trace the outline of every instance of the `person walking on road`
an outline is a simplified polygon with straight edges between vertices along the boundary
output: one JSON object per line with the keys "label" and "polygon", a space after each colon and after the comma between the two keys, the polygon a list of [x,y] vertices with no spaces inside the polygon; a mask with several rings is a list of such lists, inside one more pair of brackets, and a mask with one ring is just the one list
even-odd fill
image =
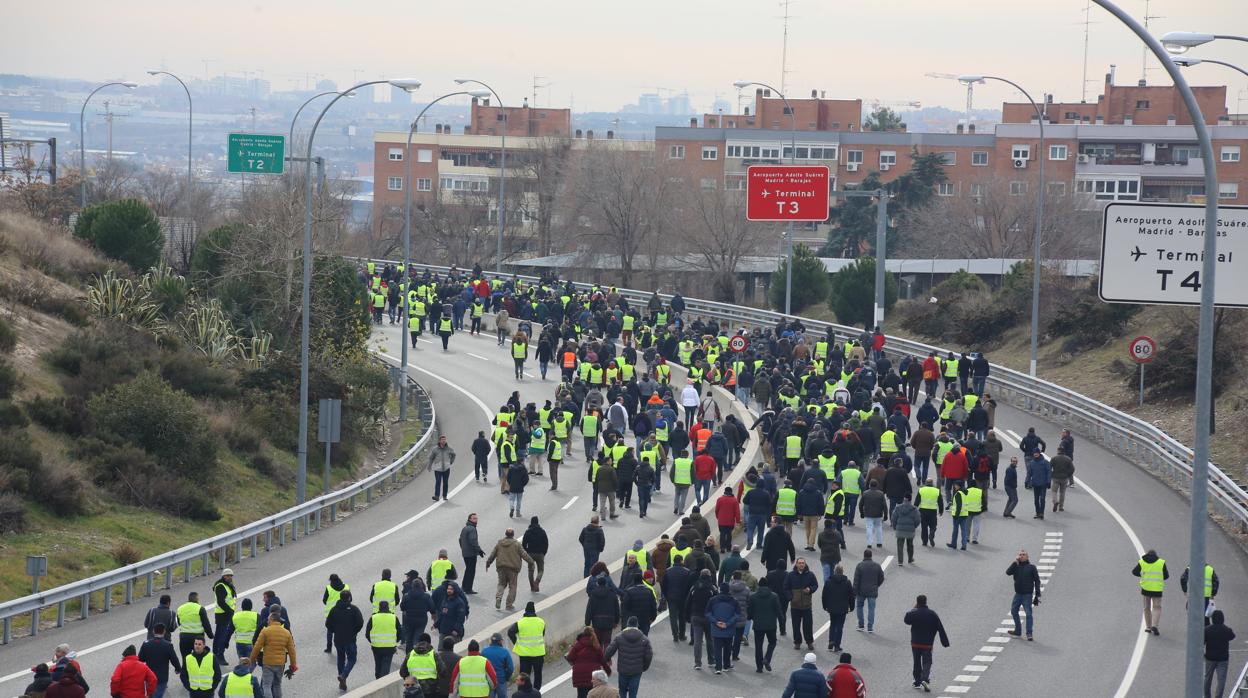
{"label": "person walking on road", "polygon": [[165,637],[165,626],[161,623],[157,623],[153,629],[153,637],[145,641],[138,650],[138,658],[152,670],[157,680],[155,690],[151,692],[151,698],[163,698],[169,681],[169,669],[172,668],[175,674],[180,674],[182,669],[176,650],[173,646]]}
{"label": "person walking on road", "polygon": [[156,625],[163,625],[167,638],[171,638],[177,627],[177,615],[171,607],[171,596],[167,594],[160,595],[158,606],[149,610],[145,617],[144,626],[147,630],[147,640],[154,638],[154,629]]}
{"label": "person walking on road", "polygon": [[497,563],[498,584],[496,590],[495,609],[501,608],[504,591],[507,591],[506,611],[513,611],[518,585],[518,577],[523,563],[533,566],[533,560],[514,537],[514,529],[509,528],[505,530],[504,537],[498,541],[486,561],[487,572],[492,564]]}
{"label": "person walking on road", "polygon": [[212,639],[213,635],[206,610],[199,602],[198,592],[188,592],[188,600],[177,608],[176,614],[179,633],[179,655],[185,656],[191,653],[196,639]]}
{"label": "person walking on road", "polygon": [[506,472],[507,494],[509,505],[509,517],[522,516],[521,509],[524,491],[530,480],[530,474],[521,462],[515,461],[510,464]]}
{"label": "person walking on road", "polygon": [[[282,684],[283,672],[288,679],[293,677],[298,670],[295,644],[291,632],[284,627],[281,612],[271,612],[267,624],[260,632],[249,658],[253,666],[261,655],[263,655],[261,684],[265,698],[282,698]],[[286,666],[289,659],[289,668]]]}
{"label": "person walking on road", "polygon": [[479,544],[477,528],[478,518],[476,513],[470,513],[464,526],[461,530],[459,537],[459,544],[464,563],[464,573],[461,585],[464,594],[472,595],[477,593],[474,588],[477,559],[485,557],[485,553]]}
{"label": "person walking on road", "polygon": [[122,658],[115,668],[110,681],[110,695],[114,698],[147,698],[156,692],[157,678],[154,672],[143,662],[138,659],[136,647],[129,645],[122,651]]}
{"label": "person walking on road", "polygon": [[917,595],[915,607],[908,611],[904,617],[904,622],[911,627],[911,643],[913,663],[912,671],[914,688],[921,688],[926,692],[930,692],[930,676],[933,658],[932,654],[935,640],[938,636],[943,647],[947,648],[951,645],[939,615],[928,607],[926,595]]}
{"label": "person walking on road", "polygon": [[1149,549],[1133,569],[1132,574],[1140,579],[1139,583],[1143,604],[1144,614],[1145,632],[1150,632],[1155,635],[1160,635],[1158,628],[1161,622],[1162,606],[1162,599],[1166,581],[1169,577],[1169,572],[1164,559],[1159,557],[1155,551]]}
{"label": "person walking on road", "polygon": [[705,645],[708,665],[713,663],[713,646],[706,615],[707,606],[710,599],[716,595],[715,579],[709,569],[703,569],[698,575],[686,598],[682,611],[684,621],[692,635],[689,641],[693,648],[695,670],[701,670],[702,664],[703,646]]}
{"label": "person walking on road", "polygon": [[818,668],[816,663],[818,658],[813,652],[808,652],[804,657],[800,668],[792,672],[780,698],[825,698],[828,694],[827,682],[824,675]]}
{"label": "person walking on road", "polygon": [[491,664],[497,677],[497,685],[494,692],[490,694],[492,698],[507,698],[507,687],[516,670],[510,652],[503,645],[503,636],[496,632],[491,635],[488,645],[481,649],[481,653]]}
{"label": "person walking on road", "polygon": [[892,524],[895,534],[897,546],[897,559],[899,567],[903,566],[907,560],[910,564],[914,565],[914,552],[913,539],[921,523],[921,511],[907,499],[903,499],[892,512]]}
{"label": "person walking on road", "polygon": [[[549,548],[549,541],[546,531],[540,526],[538,516],[532,516],[528,527],[522,537],[521,542],[522,547],[529,555],[533,562],[528,569],[528,578],[532,592],[539,592],[540,584],[544,574],[544,561]],[[536,687],[540,688],[540,679],[535,682]]]}
{"label": "person walking on road", "polygon": [[491,443],[486,437],[484,431],[479,431],[477,437],[472,443],[471,448],[474,458],[474,480],[483,482],[488,484],[488,474],[489,470],[488,459],[491,449]]}
{"label": "person walking on road", "polygon": [[844,573],[844,567],[840,564],[836,564],[830,576],[825,580],[821,598],[822,606],[829,615],[828,651],[840,652],[842,648],[844,622],[850,610],[854,608],[855,600],[853,585]]}
{"label": "person walking on road", "polygon": [[800,649],[804,639],[808,649],[813,650],[813,597],[819,586],[817,578],[808,568],[805,558],[797,558],[793,569],[785,576],[784,589],[789,602],[793,633],[794,649]]}
{"label": "person walking on road", "polygon": [[340,691],[347,691],[346,680],[356,663],[358,654],[357,640],[358,634],[364,626],[364,620],[361,611],[353,603],[352,593],[345,589],[340,592],[334,605],[325,618],[325,628],[332,637],[336,655],[338,686]]}
{"label": "person walking on road", "polygon": [[584,564],[583,569],[583,577],[589,577],[591,568],[598,562],[601,554],[605,549],[605,535],[600,525],[599,516],[595,515],[590,518],[590,523],[583,528],[578,539],[583,551]]}
{"label": "person walking on road", "polygon": [[522,618],[511,625],[507,632],[515,653],[519,659],[519,672],[523,675],[531,676],[533,688],[540,690],[546,653],[545,621],[537,615],[534,602],[530,601],[526,603]]}
{"label": "person walking on road", "polygon": [[1064,446],[1059,446],[1056,454],[1050,461],[1052,485],[1054,496],[1052,507],[1053,512],[1064,511],[1064,504],[1067,489],[1073,481],[1075,468],[1072,459],[1065,451]]}
{"label": "person walking on road", "polygon": [[1052,470],[1050,462],[1044,458],[1043,453],[1039,450],[1035,450],[1027,462],[1025,487],[1030,488],[1033,493],[1035,512],[1033,518],[1043,520],[1045,512],[1046,494],[1052,480]]}
{"label": "person walking on road", "polygon": [[564,658],[572,668],[572,686],[577,689],[577,698],[586,698],[594,684],[593,678],[596,673],[603,672],[604,678],[612,671],[604,656],[603,648],[599,642],[594,629],[588,626],[580,632]]}
{"label": "person walking on road", "polygon": [[866,632],[874,634],[874,625],[876,605],[879,589],[885,581],[883,568],[877,562],[872,559],[872,550],[869,548],[863,551],[863,558],[855,568],[853,582],[857,623],[857,630],[861,632],[864,628],[864,605],[866,608]]}
{"label": "person walking on road", "polygon": [[449,492],[449,481],[450,471],[456,456],[454,449],[448,445],[446,435],[440,435],[436,447],[431,450],[429,466],[434,475],[434,486],[433,501],[444,500],[448,498]]}
{"label": "person walking on road", "polygon": [[943,494],[939,487],[935,486],[932,479],[926,479],[917,492],[913,503],[919,509],[921,525],[920,531],[921,541],[924,546],[935,547],[935,536],[938,524],[939,516],[944,513],[945,505]]}
{"label": "person walking on road", "polygon": [[866,684],[861,674],[852,664],[852,656],[848,653],[840,653],[839,662],[827,675],[828,698],[864,698],[866,694]]}
{"label": "person walking on road", "polygon": [[392,609],[397,607],[401,599],[398,585],[392,581],[392,572],[388,567],[381,571],[381,580],[373,584],[370,592],[371,612],[375,613],[379,611],[381,602],[386,601]]}
{"label": "person walking on road", "polygon": [[[779,618],[783,612],[779,598],[771,589],[767,579],[758,579],[758,589],[750,595],[747,605],[747,617],[753,628],[756,673],[761,673],[764,669],[771,672],[771,662],[777,643],[777,626]],[[766,648],[764,651],[764,640],[766,640]]]}
{"label": "person walking on road", "polygon": [[455,665],[451,675],[451,693],[462,698],[487,698],[493,695],[499,683],[499,679],[491,662],[481,655],[479,642],[474,639],[469,641],[466,654]]}
{"label": "person walking on road", "polygon": [[1003,512],[1003,518],[1016,518],[1012,513],[1019,501],[1018,492],[1018,457],[1012,456],[1007,467],[1003,480],[1003,485],[1007,498],[1007,502]]}
{"label": "person walking on road", "polygon": [[714,661],[708,662],[714,665],[716,674],[721,674],[726,670],[732,670],[732,647],[738,621],[744,621],[742,610],[730,593],[728,583],[719,584],[719,593],[707,600],[705,613],[707,626],[713,643],[712,657]]}
{"label": "person walking on road", "polygon": [[[1206,625],[1210,623],[1209,616],[1209,608],[1218,593],[1220,586],[1220,580],[1212,565],[1206,563],[1203,576],[1203,609],[1206,615]],[[1189,574],[1191,568],[1185,568],[1180,578],[1180,582],[1181,588],[1184,594],[1188,594]]]}
{"label": "person walking on road", "polygon": [[612,639],[605,652],[605,660],[609,663],[614,655],[619,654],[619,659],[616,669],[620,698],[638,698],[642,674],[649,669],[653,658],[653,650],[649,639],[638,627],[638,618],[628,617],[624,630]]}
{"label": "person walking on road", "polygon": [[[1204,628],[1204,645],[1205,673],[1203,694],[1205,698],[1223,698],[1229,659],[1229,648],[1231,641],[1235,639],[1235,634],[1226,624],[1223,610],[1214,610],[1211,615],[1209,624]],[[1217,691],[1211,690],[1215,676],[1217,681]]]}
{"label": "person walking on road", "polygon": [[221,679],[221,669],[208,647],[203,637],[196,637],[193,642],[192,651],[183,657],[183,670],[181,676],[181,680],[184,687],[193,698],[210,698]]}
{"label": "person walking on road", "polygon": [[1006,575],[1014,578],[1014,595],[1010,606],[1014,629],[1007,634],[1021,638],[1022,632],[1018,610],[1022,607],[1026,614],[1026,636],[1028,641],[1033,641],[1033,606],[1040,604],[1041,594],[1041,579],[1037,568],[1030,563],[1028,553],[1024,550],[1020,550],[1016,558],[1006,570]]}

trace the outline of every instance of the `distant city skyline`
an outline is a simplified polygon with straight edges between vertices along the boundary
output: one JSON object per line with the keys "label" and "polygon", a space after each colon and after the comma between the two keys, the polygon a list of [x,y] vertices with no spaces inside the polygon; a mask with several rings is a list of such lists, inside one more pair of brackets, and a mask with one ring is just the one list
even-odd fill
{"label": "distant city skyline", "polygon": [[[644,0],[606,13],[593,3],[551,0],[536,4],[486,0],[475,5],[468,25],[459,5],[385,0],[346,6],[329,0],[233,2],[204,5],[122,0],[105,3],[65,0],[58,5],[54,32],[10,31],[0,53],[5,72],[54,77],[156,81],[143,72],[152,66],[203,79],[223,75],[264,78],[277,92],[331,79],[341,89],[358,80],[413,76],[425,82],[414,102],[456,89],[453,77],[474,77],[490,82],[510,105],[528,98],[542,106],[570,106],[577,111],[615,111],[651,92],[668,98],[686,93],[695,112],[739,103],[733,80],[750,79],[785,86],[789,97],[806,97],[818,89],[831,98],[858,98],[963,108],[966,90],[954,80],[925,77],[925,72],[1002,74],[1020,83],[1037,98],[1048,91],[1060,102],[1081,99],[1085,0],[998,4],[984,13],[985,4],[961,0],[937,4],[912,0],[896,0],[887,7],[798,0],[790,5],[787,75],[781,73],[782,9],[777,2],[753,0],[674,4]],[[1119,22],[1093,4],[1090,11],[1087,97],[1094,101],[1111,63],[1116,65],[1119,84],[1133,84],[1142,76],[1142,43]],[[1172,30],[1248,32],[1248,23],[1229,0],[1151,0],[1154,34]],[[1236,112],[1248,97],[1248,80],[1218,66],[1198,66],[1187,73],[1192,84],[1227,84],[1229,109]],[[1248,45],[1217,41],[1190,54],[1248,66]],[[993,109],[1022,97],[1007,87],[990,84],[975,89],[975,107]],[[12,27],[47,26],[46,8],[26,3],[5,10]],[[1149,84],[1169,84],[1166,73],[1150,58]],[[1139,18],[1144,14],[1144,0],[1120,0],[1119,4]]]}

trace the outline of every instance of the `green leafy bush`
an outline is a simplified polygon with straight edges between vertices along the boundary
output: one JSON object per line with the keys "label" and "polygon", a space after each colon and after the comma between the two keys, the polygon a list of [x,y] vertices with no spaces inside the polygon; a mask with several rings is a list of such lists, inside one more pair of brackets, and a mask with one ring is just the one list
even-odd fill
{"label": "green leafy bush", "polygon": [[[874,326],[875,282],[875,258],[863,257],[831,275],[828,305],[835,313],[839,323],[856,326]],[[896,278],[891,274],[885,273],[885,308],[887,312],[896,304],[898,293]]]}
{"label": "green leafy bush", "polygon": [[1132,304],[1104,303],[1098,298],[1097,280],[1093,279],[1074,300],[1068,297],[1062,307],[1048,324],[1046,333],[1063,341],[1062,350],[1071,353],[1102,346],[1116,338],[1125,330],[1130,320],[1144,308],[1140,305]]}
{"label": "green leafy bush", "polygon": [[28,433],[24,430],[11,430],[0,432],[0,472],[4,472],[5,488],[22,493],[39,492],[44,471],[42,455],[31,443]]}
{"label": "green leafy bush", "polygon": [[179,351],[167,355],[161,366],[160,375],[175,388],[196,397],[227,399],[235,397],[239,394],[236,372],[227,367],[213,362],[206,356],[189,351]]}
{"label": "green leafy bush", "polygon": [[105,255],[124,262],[136,270],[144,270],[153,266],[160,260],[165,240],[159,221],[150,208],[142,202],[134,199],[125,199],[103,203],[90,207],[81,213],[74,231],[76,236],[90,242]]}
{"label": "green leafy bush", "polygon": [[115,386],[89,399],[88,406],[93,432],[102,439],[116,443],[128,443],[144,450],[172,474],[199,482],[210,482],[216,473],[216,443],[196,403],[186,393],[176,390],[156,375],[145,373],[129,382]]}
{"label": "green leafy bush", "polygon": [[255,428],[245,424],[230,423],[224,430],[223,435],[224,439],[231,450],[241,453],[257,453],[261,446],[262,437]]}
{"label": "green leafy bush", "polygon": [[87,417],[84,402],[79,398],[53,398],[37,395],[22,405],[28,417],[36,423],[50,430],[76,436],[80,435],[85,431]]}
{"label": "green leafy bush", "polygon": [[87,510],[87,498],[85,482],[77,472],[63,464],[56,464],[47,468],[38,489],[32,487],[31,494],[37,497],[37,501],[59,516],[63,517],[83,515]]}
{"label": "green leafy bush", "polygon": [[45,355],[48,364],[66,374],[61,383],[70,395],[86,398],[119,383],[130,379],[155,366],[159,351],[155,339],[148,333],[137,331],[119,322],[106,322],[72,335]]}
{"label": "green leafy bush", "polygon": [[20,377],[15,367],[6,359],[0,358],[0,399],[7,399],[11,397],[21,385]]}
{"label": "green leafy bush", "polygon": [[213,493],[209,486],[172,475],[144,450],[125,443],[109,443],[96,437],[86,437],[76,442],[75,456],[86,463],[95,483],[121,501],[197,520],[213,521],[220,518],[220,513],[211,500]]}
{"label": "green leafy bush", "polygon": [[[829,276],[821,260],[807,246],[798,244],[793,251],[793,270],[791,288],[791,312],[798,313],[808,306],[824,301],[828,297],[829,285]],[[787,260],[782,262],[778,270],[772,274],[769,293],[769,299],[773,309],[784,312],[786,286]]]}

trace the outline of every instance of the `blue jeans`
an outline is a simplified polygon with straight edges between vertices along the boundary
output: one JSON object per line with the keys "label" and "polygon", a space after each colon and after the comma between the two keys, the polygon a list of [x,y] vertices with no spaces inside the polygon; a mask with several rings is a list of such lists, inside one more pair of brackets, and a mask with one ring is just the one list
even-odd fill
{"label": "blue jeans", "polygon": [[510,509],[514,509],[517,515],[519,515],[523,496],[523,492],[513,492],[508,495]]}
{"label": "blue jeans", "polygon": [[710,480],[694,480],[695,500],[699,506],[706,502],[709,499],[711,482]]}
{"label": "blue jeans", "polygon": [[1026,612],[1026,635],[1031,636],[1033,632],[1033,596],[1029,593],[1015,593],[1011,603],[1011,613],[1014,623],[1015,632],[1021,632],[1021,627],[1019,615],[1019,611],[1020,605]]}
{"label": "blue jeans", "polygon": [[975,377],[972,379],[973,387],[973,392],[981,397],[985,390],[986,377]]}
{"label": "blue jeans", "polygon": [[673,513],[677,514],[681,513],[685,509],[687,497],[690,487],[689,485],[675,485],[674,508]]}
{"label": "blue jeans", "polygon": [[637,485],[637,489],[639,512],[640,516],[646,516],[651,497],[651,486],[645,485]]}
{"label": "blue jeans", "polygon": [[845,505],[846,507],[846,512],[844,518],[844,522],[849,525],[854,525],[854,516],[856,512],[859,494],[848,494],[847,492]]}
{"label": "blue jeans", "polygon": [[337,656],[337,667],[338,675],[345,678],[349,675],[356,663],[357,659],[357,642],[348,643],[336,644]]}
{"label": "blue jeans", "polygon": [[618,685],[620,698],[637,698],[642,674],[628,675],[620,674],[618,677]]}
{"label": "blue jeans", "polygon": [[826,563],[821,563],[823,574],[823,579],[825,583],[831,576],[833,572],[833,565],[825,562]]}
{"label": "blue jeans", "polygon": [[867,546],[875,545],[882,545],[883,539],[883,518],[864,517],[864,521],[866,526],[866,542]]}
{"label": "blue jeans", "polygon": [[856,605],[856,614],[859,628],[864,627],[863,609],[865,604],[867,610],[866,628],[873,629],[874,624],[876,601],[876,597],[869,597],[857,596],[855,601]]}
{"label": "blue jeans", "polygon": [[224,658],[226,649],[229,645],[229,641],[233,633],[232,621],[226,618],[224,614],[215,614],[214,623],[214,636],[212,645],[214,657]]}
{"label": "blue jeans", "polygon": [[746,538],[745,542],[747,547],[762,547],[767,517],[766,515],[758,514],[748,514],[745,516],[746,532]]}
{"label": "blue jeans", "polygon": [[750,402],[750,389],[738,387],[735,390],[736,398],[748,409]]}
{"label": "blue jeans", "polygon": [[157,684],[154,692],[152,693],[151,698],[163,698],[168,686],[168,681]]}
{"label": "blue jeans", "polygon": [[828,645],[835,647],[841,647],[843,636],[843,630],[846,617],[845,613],[830,614],[828,638]]}
{"label": "blue jeans", "polygon": [[249,643],[239,643],[235,642],[235,648],[240,658],[249,656],[253,645]]}
{"label": "blue jeans", "polygon": [[916,454],[914,461],[915,473],[918,486],[922,486],[927,478],[931,458],[930,454],[924,455],[920,455]]}
{"label": "blue jeans", "polygon": [[952,533],[949,547],[957,547],[958,543],[959,531],[961,532],[961,548],[965,550],[969,540],[970,529],[969,522],[969,517],[964,517],[952,516]]}
{"label": "blue jeans", "polygon": [[507,698],[507,683],[503,681],[501,675],[498,678],[498,684],[491,694],[492,698]]}

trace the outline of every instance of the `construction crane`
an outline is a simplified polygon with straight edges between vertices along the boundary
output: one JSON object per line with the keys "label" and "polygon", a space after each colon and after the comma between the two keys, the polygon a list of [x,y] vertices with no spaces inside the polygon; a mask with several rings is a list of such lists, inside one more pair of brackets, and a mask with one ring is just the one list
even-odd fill
{"label": "construction crane", "polygon": [[904,107],[917,109],[922,107],[920,101],[897,101],[873,99],[868,102],[874,110],[883,107]]}
{"label": "construction crane", "polygon": [[[966,83],[966,89],[967,93],[966,100],[966,111],[965,118],[968,125],[972,123],[973,89],[975,83]],[[943,73],[929,72],[924,75],[934,78],[959,80],[960,76],[955,74]]]}

